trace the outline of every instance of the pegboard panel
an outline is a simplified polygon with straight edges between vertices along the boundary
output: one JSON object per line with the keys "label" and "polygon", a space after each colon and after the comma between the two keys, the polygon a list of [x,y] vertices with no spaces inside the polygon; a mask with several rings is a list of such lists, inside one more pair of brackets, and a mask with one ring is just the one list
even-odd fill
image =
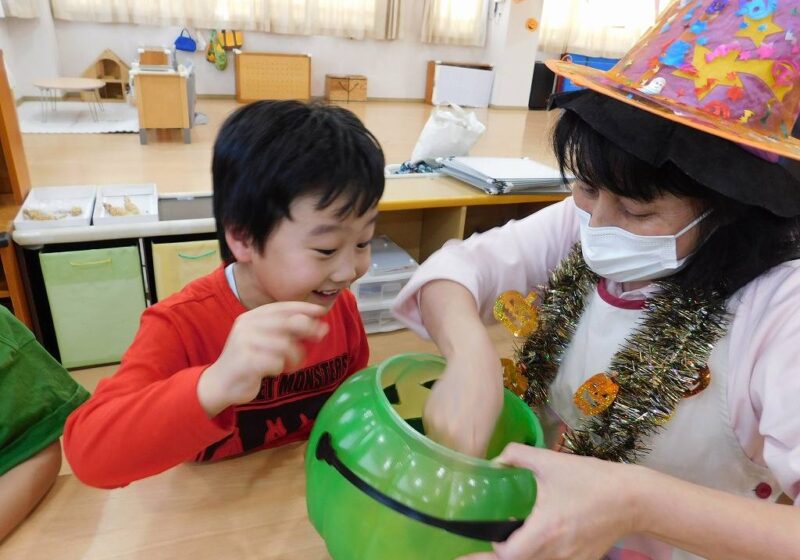
{"label": "pegboard panel", "polygon": [[247,102],[264,99],[279,100],[293,99],[308,100],[311,94],[311,59],[309,55],[297,54],[243,52],[236,55],[236,99],[240,102]]}

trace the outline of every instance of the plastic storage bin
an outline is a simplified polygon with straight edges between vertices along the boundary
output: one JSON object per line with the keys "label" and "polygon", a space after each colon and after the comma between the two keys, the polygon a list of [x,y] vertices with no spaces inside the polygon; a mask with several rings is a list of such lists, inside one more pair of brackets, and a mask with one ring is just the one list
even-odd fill
{"label": "plastic storage bin", "polygon": [[145,307],[145,299],[139,250],[134,246],[49,253],[42,252],[39,256],[62,364],[66,367],[77,367],[117,362],[132,341],[137,330],[140,316]]}
{"label": "plastic storage bin", "polygon": [[166,243],[152,243],[153,267],[155,282],[156,296],[158,300],[162,300],[179,291],[186,285],[194,280],[210,273],[219,266],[221,259],[218,240],[199,240],[193,241]]}
{"label": "plastic storage bin", "polygon": [[418,263],[406,252],[395,243],[388,236],[382,235],[374,238],[371,242],[371,265],[369,270],[366,274],[359,282],[363,282],[373,277],[383,277],[403,273],[411,273],[418,268]]}
{"label": "plastic storage bin", "polygon": [[390,310],[393,301],[418,267],[417,262],[406,252],[386,236],[379,236],[371,241],[372,261],[369,271],[350,287],[356,297],[360,313],[367,333],[385,332],[403,328],[402,324],[394,318]]}
{"label": "plastic storage bin", "polygon": [[353,284],[351,289],[356,297],[359,305],[383,302],[387,302],[391,303],[408,281],[413,273],[413,271],[380,277],[365,276],[360,281]]}
{"label": "plastic storage bin", "polygon": [[[610,70],[620,60],[611,58],[595,57],[569,53],[562,56],[562,60],[566,60],[578,64],[605,71]],[[565,92],[576,91],[584,88],[578,86],[568,79],[560,79],[558,83],[558,92]]]}
{"label": "plastic storage bin", "polygon": [[358,306],[361,317],[366,333],[371,334],[371,333],[388,332],[405,328],[403,324],[395,318],[390,309],[392,302],[386,303],[364,304],[359,302]]}

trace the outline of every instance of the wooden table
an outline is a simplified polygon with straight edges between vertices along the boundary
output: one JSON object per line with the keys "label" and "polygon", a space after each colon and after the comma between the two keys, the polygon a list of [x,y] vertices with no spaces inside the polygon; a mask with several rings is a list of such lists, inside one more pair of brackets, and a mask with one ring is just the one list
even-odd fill
{"label": "wooden table", "polygon": [[33,85],[40,89],[41,95],[42,120],[46,122],[48,109],[51,108],[55,111],[57,110],[57,95],[59,91],[70,92],[93,92],[93,100],[88,102],[89,111],[94,121],[99,121],[99,111],[104,110],[99,95],[99,89],[106,86],[104,81],[98,79],[86,78],[60,77],[56,78],[35,81]]}
{"label": "wooden table", "polygon": [[304,456],[306,444],[299,443],[213,464],[185,464],[154,477],[133,483],[125,488],[108,491],[88,488],[71,475],[60,476],[51,492],[26,521],[0,545],[0,560],[89,560],[93,559],[160,560],[190,558],[194,560],[250,559],[329,560],[324,543],[309,523],[306,513]]}

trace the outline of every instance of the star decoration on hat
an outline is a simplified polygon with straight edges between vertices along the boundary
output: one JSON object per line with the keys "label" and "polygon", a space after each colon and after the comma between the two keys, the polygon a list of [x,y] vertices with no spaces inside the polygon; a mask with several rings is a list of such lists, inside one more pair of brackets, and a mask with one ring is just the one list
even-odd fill
{"label": "star decoration on hat", "polygon": [[696,46],[693,56],[693,71],[675,70],[673,75],[690,79],[694,82],[698,100],[701,100],[717,86],[732,86],[738,88],[744,88],[739,76],[740,73],[752,74],[764,81],[778,99],[782,99],[791,86],[776,86],[771,72],[774,62],[770,60],[752,59],[744,60],[738,59],[739,51],[733,50],[708,62],[706,57],[710,53],[709,49],[701,46]]}
{"label": "star decoration on hat", "polygon": [[760,47],[766,38],[771,35],[785,30],[773,22],[773,13],[771,15],[762,19],[758,20],[753,19],[747,16],[743,16],[743,20],[747,25],[741,29],[736,33],[736,37],[746,37],[752,40],[757,47]]}

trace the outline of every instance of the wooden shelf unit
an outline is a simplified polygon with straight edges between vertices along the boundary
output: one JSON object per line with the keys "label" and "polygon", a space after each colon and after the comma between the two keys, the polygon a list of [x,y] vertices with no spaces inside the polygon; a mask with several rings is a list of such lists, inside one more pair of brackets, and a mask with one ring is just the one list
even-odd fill
{"label": "wooden shelf unit", "polygon": [[25,325],[32,329],[31,315],[25,285],[23,281],[15,245],[10,238],[14,219],[30,189],[30,178],[19,126],[15,100],[10,89],[2,51],[0,51],[0,229],[0,285],[0,298]]}
{"label": "wooden shelf unit", "polygon": [[503,224],[512,219],[520,219],[543,207],[563,199],[567,194],[488,195],[451,177],[428,177],[389,179],[383,196],[379,204],[380,212],[375,234],[386,234],[420,263],[451,239],[464,239],[477,232],[482,232]]}
{"label": "wooden shelf unit", "polygon": [[[106,85],[99,89],[99,96],[103,102],[126,102],[129,88],[129,66],[110,49],[106,49],[101,54],[83,73],[83,77],[102,80]],[[93,92],[85,92],[80,94],[84,101],[93,101]]]}

